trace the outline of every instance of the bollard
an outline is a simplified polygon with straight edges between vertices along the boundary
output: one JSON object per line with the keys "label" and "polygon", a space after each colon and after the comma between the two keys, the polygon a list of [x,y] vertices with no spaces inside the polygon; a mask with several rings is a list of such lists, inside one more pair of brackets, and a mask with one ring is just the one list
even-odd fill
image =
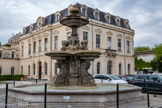
{"label": "bollard", "polygon": [[45,83],[45,87],[44,96],[44,108],[46,108],[47,98],[47,83]]}
{"label": "bollard", "polygon": [[154,97],[156,97],[155,85],[155,79],[153,80],[154,88]]}
{"label": "bollard", "polygon": [[146,93],[146,82],[144,78],[144,93]]}
{"label": "bollard", "polygon": [[8,102],[8,82],[6,85],[6,91],[5,104],[5,108],[7,108],[8,104],[7,106]]}
{"label": "bollard", "polygon": [[117,108],[119,108],[119,84],[117,84],[116,91],[117,92],[116,96],[117,100],[116,98],[117,105]]}
{"label": "bollard", "polygon": [[37,83],[37,78],[36,80],[36,85]]}
{"label": "bollard", "polygon": [[148,82],[146,83],[147,89],[147,99],[148,107],[150,107],[149,94],[149,87]]}

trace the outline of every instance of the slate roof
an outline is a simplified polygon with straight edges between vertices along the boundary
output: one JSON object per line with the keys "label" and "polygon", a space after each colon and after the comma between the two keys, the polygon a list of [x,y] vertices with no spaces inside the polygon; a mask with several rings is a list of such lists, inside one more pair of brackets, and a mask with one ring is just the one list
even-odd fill
{"label": "slate roof", "polygon": [[[55,13],[50,15],[46,17],[45,18],[45,24],[42,26],[46,26],[46,25],[55,23]],[[87,7],[87,18],[91,19],[96,20],[93,15],[93,11],[96,10],[90,7]],[[64,8],[66,9],[60,11],[61,15],[61,18],[60,19],[64,18],[64,17],[68,16],[68,8]],[[104,16],[106,13],[101,11],[100,12],[100,17],[99,21],[106,23],[107,23]],[[111,23],[110,24],[117,26],[115,23],[115,17],[117,17],[111,14]],[[125,28],[123,18],[120,18],[120,27]],[[81,14],[81,8],[79,8],[83,5],[78,3],[76,5],[79,10],[79,15],[83,16]],[[30,32],[30,26],[28,26],[27,25],[25,34],[31,33]],[[37,28],[37,23],[36,22],[32,25],[34,26],[33,30],[36,30]],[[130,27],[127,29],[132,29]]]}

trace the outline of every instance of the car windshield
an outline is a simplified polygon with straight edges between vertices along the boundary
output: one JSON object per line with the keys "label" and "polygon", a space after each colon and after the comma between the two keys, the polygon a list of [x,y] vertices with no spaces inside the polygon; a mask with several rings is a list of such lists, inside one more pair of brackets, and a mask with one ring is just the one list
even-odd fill
{"label": "car windshield", "polygon": [[160,75],[155,75],[161,80],[162,80],[162,76]]}
{"label": "car windshield", "polygon": [[110,77],[114,80],[122,80],[117,76],[111,75]]}
{"label": "car windshield", "polygon": [[128,79],[131,80],[133,79],[133,76],[127,76]]}

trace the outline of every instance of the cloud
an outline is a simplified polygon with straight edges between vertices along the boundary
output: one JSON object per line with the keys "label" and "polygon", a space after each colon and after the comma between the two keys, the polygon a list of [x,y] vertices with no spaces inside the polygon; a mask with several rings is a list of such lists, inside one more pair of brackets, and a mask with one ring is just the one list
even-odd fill
{"label": "cloud", "polygon": [[[76,2],[78,2],[82,4],[86,4],[88,6],[93,8],[97,8],[102,11],[111,13],[111,14],[122,17],[122,18],[129,19],[131,28],[135,30],[135,36],[134,38],[135,42],[135,46],[145,45],[148,46],[153,47],[155,43],[156,44],[158,43],[162,43],[162,37],[161,39],[162,29],[161,31],[162,25],[162,1],[157,0],[151,1],[153,0],[76,0]],[[1,40],[0,40],[2,43],[6,43],[11,36],[12,33],[17,33],[23,30],[22,29],[22,28],[32,23],[34,23],[39,16],[43,16],[44,17],[61,10],[67,7],[71,4],[75,3],[71,0],[40,0],[1,0],[0,5],[0,36]]]}

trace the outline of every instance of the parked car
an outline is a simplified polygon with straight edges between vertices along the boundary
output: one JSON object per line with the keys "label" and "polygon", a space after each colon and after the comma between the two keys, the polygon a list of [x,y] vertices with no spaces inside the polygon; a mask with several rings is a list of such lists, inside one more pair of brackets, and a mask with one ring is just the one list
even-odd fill
{"label": "parked car", "polygon": [[132,80],[135,75],[126,75],[124,76],[119,76],[119,79],[120,77],[123,81],[124,80],[128,82],[128,84],[132,84]]}
{"label": "parked car", "polygon": [[146,83],[145,83],[144,84],[144,80],[145,78],[145,82],[147,82],[148,82],[149,90],[149,91],[153,91],[154,89],[154,79],[155,81],[155,88],[156,92],[162,92],[162,76],[161,76],[157,74],[145,74],[141,75],[135,75],[137,76],[133,77],[132,82],[133,85],[136,85],[142,87],[143,90],[146,86]]}
{"label": "parked car", "polygon": [[95,79],[95,83],[111,83],[115,84],[119,83],[122,84],[120,83],[124,84],[127,84],[127,82],[121,79],[117,76],[113,75],[99,74],[95,74],[97,75],[93,75],[94,79]]}

